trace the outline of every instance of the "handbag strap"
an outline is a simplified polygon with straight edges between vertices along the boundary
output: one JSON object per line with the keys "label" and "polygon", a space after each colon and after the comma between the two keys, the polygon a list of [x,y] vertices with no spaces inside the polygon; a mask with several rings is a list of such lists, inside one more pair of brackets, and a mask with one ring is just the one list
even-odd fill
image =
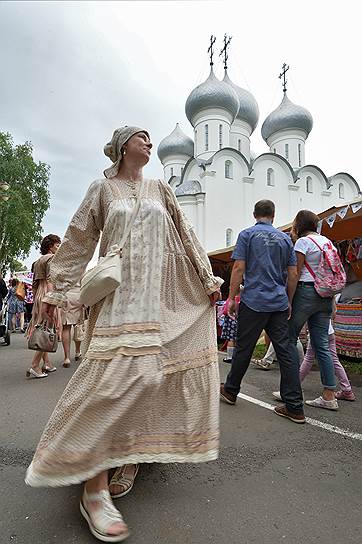
{"label": "handbag strap", "polygon": [[119,245],[119,251],[121,252],[130,233],[135,220],[137,216],[140,209],[141,203],[141,196],[143,189],[144,183],[144,179],[143,179],[140,185],[139,191],[137,196],[137,200],[132,212],[132,214],[128,223],[124,231],[121,241]]}

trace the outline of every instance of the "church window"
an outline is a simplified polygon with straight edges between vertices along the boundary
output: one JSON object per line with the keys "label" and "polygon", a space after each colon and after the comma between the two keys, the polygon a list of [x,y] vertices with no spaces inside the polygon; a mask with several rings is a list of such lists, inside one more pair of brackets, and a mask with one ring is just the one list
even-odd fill
{"label": "church window", "polygon": [[181,177],[183,175],[184,167],[181,167]]}
{"label": "church window", "polygon": [[301,166],[301,144],[298,144],[298,162],[300,168]]}
{"label": "church window", "polygon": [[288,159],[289,159],[289,144],[285,144],[285,158]]}
{"label": "church window", "polygon": [[233,230],[231,228],[227,228],[229,229],[226,229],[226,247],[230,247],[232,245],[233,237]]}
{"label": "church window", "polygon": [[272,168],[268,168],[270,169],[267,169],[267,185],[270,186],[275,186],[274,173],[273,169]]}
{"label": "church window", "polygon": [[233,165],[231,161],[230,160],[226,160],[228,161],[225,161],[225,178],[229,179],[233,179]]}
{"label": "church window", "polygon": [[306,181],[306,191],[309,193],[313,193],[313,189],[312,178],[309,176],[307,176]]}
{"label": "church window", "polygon": [[172,166],[170,170],[171,172],[171,178],[174,174],[174,170]]}
{"label": "church window", "polygon": [[241,152],[241,139],[238,139],[238,151]]}
{"label": "church window", "polygon": [[276,148],[274,148],[274,154],[276,154]]}
{"label": "church window", "polygon": [[222,149],[223,145],[223,127],[220,123],[219,128],[219,149]]}
{"label": "church window", "polygon": [[205,126],[205,151],[208,151],[209,147],[209,127],[207,123]]}
{"label": "church window", "polygon": [[340,199],[344,199],[345,198],[344,187],[343,183],[340,183],[339,186],[339,197]]}

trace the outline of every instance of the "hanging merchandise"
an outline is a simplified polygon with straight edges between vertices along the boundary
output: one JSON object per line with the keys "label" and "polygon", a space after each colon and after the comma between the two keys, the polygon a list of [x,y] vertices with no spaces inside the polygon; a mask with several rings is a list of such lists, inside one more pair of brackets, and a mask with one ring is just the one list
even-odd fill
{"label": "hanging merchandise", "polygon": [[334,224],[336,217],[336,213],[335,213],[330,216],[326,218],[326,222],[327,222],[330,228],[332,228]]}
{"label": "hanging merchandise", "polygon": [[343,220],[346,215],[349,207],[348,205],[340,209],[337,213],[338,216]]}
{"label": "hanging merchandise", "polygon": [[353,213],[356,213],[358,211],[362,208],[362,201],[360,202],[359,202],[351,204],[351,208]]}

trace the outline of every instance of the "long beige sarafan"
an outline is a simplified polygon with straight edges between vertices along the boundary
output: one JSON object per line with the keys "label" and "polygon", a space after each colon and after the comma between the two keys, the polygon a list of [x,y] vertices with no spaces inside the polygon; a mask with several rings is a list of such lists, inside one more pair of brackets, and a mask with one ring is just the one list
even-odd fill
{"label": "long beige sarafan", "polygon": [[[170,186],[159,180],[145,180],[141,197],[141,208],[123,251],[121,287],[91,310],[83,360],[66,387],[44,431],[26,476],[26,483],[32,486],[64,486],[84,481],[107,469],[128,463],[175,462],[201,462],[216,459],[218,455],[219,429],[219,377],[217,359],[215,312],[207,296],[221,286],[222,280],[213,276],[209,261],[179,205]],[[101,235],[100,255],[105,255],[111,246],[119,242],[136,201],[137,183],[112,179],[98,180],[91,185],[85,198],[71,221],[62,244],[51,265],[51,275],[54,291],[47,294],[44,300],[60,305],[65,299],[65,293],[79,280],[94,252]]]}

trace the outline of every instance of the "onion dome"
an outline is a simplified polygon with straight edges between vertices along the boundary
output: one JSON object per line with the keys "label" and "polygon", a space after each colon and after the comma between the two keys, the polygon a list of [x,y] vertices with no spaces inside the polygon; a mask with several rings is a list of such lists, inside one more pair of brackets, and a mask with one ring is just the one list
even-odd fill
{"label": "onion dome", "polygon": [[259,118],[259,110],[258,105],[253,95],[248,91],[238,86],[231,81],[226,71],[223,81],[231,86],[235,91],[238,96],[239,104],[239,109],[236,118],[249,124],[253,132],[258,122]]}
{"label": "onion dome", "polygon": [[194,195],[200,193],[202,193],[202,188],[200,182],[196,180],[187,180],[176,188],[175,193],[176,196]]}
{"label": "onion dome", "polygon": [[185,107],[185,112],[188,119],[193,126],[193,119],[197,113],[203,110],[213,108],[222,108],[231,114],[233,121],[238,113],[239,105],[239,101],[238,96],[233,88],[225,82],[219,80],[215,75],[212,68],[211,69],[209,77],[192,91],[187,99]]}
{"label": "onion dome", "polygon": [[175,129],[166,137],[161,141],[158,147],[157,153],[160,160],[162,163],[168,156],[175,155],[186,155],[190,157],[194,157],[194,144],[193,140],[184,133],[180,128],[177,122]]}
{"label": "onion dome", "polygon": [[282,101],[278,108],[268,115],[263,124],[261,130],[262,137],[266,141],[273,134],[279,131],[296,129],[304,131],[307,138],[313,126],[313,118],[308,110],[291,102],[285,93]]}

